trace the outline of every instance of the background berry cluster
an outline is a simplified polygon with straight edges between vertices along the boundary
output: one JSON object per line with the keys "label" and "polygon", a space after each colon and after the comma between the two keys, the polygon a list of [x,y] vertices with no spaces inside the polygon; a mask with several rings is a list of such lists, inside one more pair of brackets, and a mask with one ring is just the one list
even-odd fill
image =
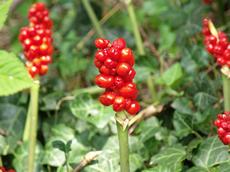
{"label": "background berry cluster", "polygon": [[204,37],[204,42],[206,49],[209,53],[213,55],[213,56],[216,60],[218,64],[222,66],[227,65],[229,68],[230,66],[230,44],[228,41],[227,35],[223,32],[218,32],[218,35],[216,36],[212,34],[210,28],[210,24],[208,23],[212,22],[208,19],[207,18],[203,19],[203,26],[202,31],[205,38]]}
{"label": "background berry cluster", "polygon": [[11,169],[8,170],[4,167],[0,167],[0,172],[15,172],[15,170]]}
{"label": "background berry cluster", "polygon": [[24,55],[27,61],[26,64],[28,71],[33,78],[37,75],[42,75],[46,74],[48,70],[48,66],[52,61],[53,48],[52,43],[52,31],[51,31],[53,23],[49,17],[49,12],[45,5],[43,3],[39,2],[40,3],[36,3],[30,8],[28,17],[29,19],[29,26],[25,27],[22,28],[19,35],[19,39],[23,46],[24,51]]}
{"label": "background berry cluster", "polygon": [[110,41],[102,38],[95,39],[95,44],[98,49],[95,55],[95,59],[94,61],[95,65],[99,70],[101,74],[97,75],[95,81],[98,86],[106,89],[104,93],[100,97],[99,99],[102,104],[106,106],[113,105],[113,109],[117,112],[125,110],[132,115],[136,114],[140,109],[140,105],[136,100],[138,91],[136,85],[133,81],[136,73],[133,67],[135,62],[132,50],[126,47],[126,42],[123,38],[119,38],[110,43]]}
{"label": "background berry cluster", "polygon": [[218,129],[218,135],[220,139],[223,143],[227,145],[230,144],[230,112],[226,112],[222,114],[219,114],[218,113],[217,118],[214,123],[215,125]]}

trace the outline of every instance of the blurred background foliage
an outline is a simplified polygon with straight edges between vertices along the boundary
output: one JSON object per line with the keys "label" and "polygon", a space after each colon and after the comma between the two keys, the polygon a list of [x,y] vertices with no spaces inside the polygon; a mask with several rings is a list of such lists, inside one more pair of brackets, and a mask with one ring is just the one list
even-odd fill
{"label": "blurred background foliage", "polygon": [[[164,107],[158,111],[144,114],[137,124],[130,129],[130,144],[131,150],[130,159],[132,172],[185,172],[230,172],[230,160],[227,147],[218,140],[213,122],[217,114],[223,111],[223,100],[221,75],[211,56],[207,54],[202,43],[201,25],[203,17],[211,17],[220,29],[228,33],[230,29],[230,0],[216,0],[208,6],[201,0],[134,0],[133,3],[146,51],[145,55],[139,55],[136,46],[131,23],[125,4],[121,1],[113,0],[91,0],[90,3],[99,20],[101,20],[103,33],[110,40],[120,37],[125,38],[129,47],[133,49],[135,53],[136,63],[135,67],[137,74],[135,80],[140,91],[138,99],[141,103],[144,113],[150,107]],[[118,144],[115,125],[114,114],[111,108],[101,106],[96,99],[102,90],[94,86],[94,77],[97,72],[93,64],[93,57],[96,50],[93,44],[94,39],[98,37],[83,5],[81,0],[46,0],[45,2],[50,10],[50,15],[54,22],[54,37],[55,53],[53,62],[47,76],[41,78],[39,121],[37,154],[37,171],[51,172],[55,171],[66,172],[66,165],[71,169],[77,168],[88,152],[98,155],[96,159],[91,161],[82,171],[89,172],[119,172]],[[12,96],[0,98],[0,153],[5,166],[14,168],[19,172],[23,172],[27,161],[27,144],[21,141],[29,98],[29,92],[25,91]],[[27,25],[27,12],[34,0],[14,0],[6,24],[0,32],[0,48],[13,52],[19,57],[22,57],[22,48],[17,38],[21,27]]]}

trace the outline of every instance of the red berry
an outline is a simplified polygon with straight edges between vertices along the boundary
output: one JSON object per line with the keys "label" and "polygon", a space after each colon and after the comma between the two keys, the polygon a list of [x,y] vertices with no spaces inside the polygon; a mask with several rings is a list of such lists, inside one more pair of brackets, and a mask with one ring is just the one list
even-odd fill
{"label": "red berry", "polygon": [[120,54],[121,54],[120,50],[114,47],[110,47],[112,48],[109,48],[108,53],[109,57],[113,60],[118,61],[120,58]]}
{"label": "red berry", "polygon": [[111,74],[111,70],[104,65],[101,66],[99,71],[101,71],[99,72],[103,74],[110,75]]}
{"label": "red berry", "polygon": [[127,63],[121,62],[123,63],[118,63],[116,70],[117,74],[121,76],[125,76],[126,75],[130,72],[131,68],[131,66]]}
{"label": "red berry", "polygon": [[104,51],[102,50],[98,50],[95,55],[95,59],[96,57],[99,61],[104,62],[106,60],[107,56],[106,56]]}
{"label": "red berry", "polygon": [[41,65],[39,72],[39,75],[43,76],[44,75],[48,72],[48,66],[46,65]]}
{"label": "red berry", "polygon": [[122,49],[126,47],[126,41],[122,38],[118,38],[114,40],[112,44],[112,46],[118,49]]}
{"label": "red berry", "polygon": [[96,47],[100,49],[103,49],[107,47],[109,43],[108,41],[102,38],[99,38],[94,41],[96,42],[94,42]]}
{"label": "red berry", "polygon": [[121,96],[116,96],[116,97],[113,103],[113,107],[114,111],[118,112],[124,110],[126,103],[125,102],[125,98]]}
{"label": "red berry", "polygon": [[129,48],[124,48],[123,50],[122,48],[121,54],[121,58],[118,60],[121,62],[125,62],[131,65],[132,66],[133,66],[135,62],[134,61],[134,57],[131,49]]}
{"label": "red berry", "polygon": [[28,71],[32,78],[34,78],[39,72],[37,67],[35,66],[31,66],[33,67],[29,67],[28,70]]}
{"label": "red berry", "polygon": [[109,58],[108,58],[104,61],[104,65],[109,68],[115,68],[117,66],[117,62],[116,62]]}
{"label": "red berry", "polygon": [[130,98],[135,99],[137,96],[137,89],[134,87],[130,87],[127,83],[126,85],[122,87],[119,91],[120,95],[126,98]]}
{"label": "red berry", "polygon": [[106,92],[100,96],[99,99],[99,100],[103,105],[107,106],[112,105],[115,99],[116,95],[114,92]]}
{"label": "red berry", "polygon": [[129,114],[134,115],[138,112],[140,111],[140,106],[138,102],[137,101],[133,101],[127,109],[126,107],[126,110]]}
{"label": "red berry", "polygon": [[112,86],[114,82],[114,78],[115,77],[102,74],[98,74],[100,75],[97,75],[95,79],[95,83],[100,87],[104,88],[108,88]]}

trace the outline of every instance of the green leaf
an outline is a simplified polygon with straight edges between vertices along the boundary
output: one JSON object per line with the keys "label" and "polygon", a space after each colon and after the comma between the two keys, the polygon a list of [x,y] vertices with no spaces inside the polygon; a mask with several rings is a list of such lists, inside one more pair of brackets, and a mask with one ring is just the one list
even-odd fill
{"label": "green leaf", "polygon": [[0,2],[0,30],[4,24],[5,21],[7,17],[8,12],[12,2],[12,0],[4,0]]}
{"label": "green leaf", "polygon": [[53,147],[62,151],[65,152],[65,146],[66,146],[64,142],[59,140],[57,140],[52,143]]}
{"label": "green leaf", "polygon": [[182,168],[182,162],[185,158],[186,157],[186,153],[184,147],[180,146],[176,146],[174,147],[170,147],[166,148],[156,155],[152,157],[150,163],[152,164],[156,164],[161,165],[167,167],[168,167],[174,172],[180,172]]}
{"label": "green leaf", "polygon": [[24,89],[32,87],[33,81],[29,75],[25,67],[20,61],[13,53],[9,53],[5,51],[1,51],[0,49],[0,96],[7,96],[11,94],[13,94]]}
{"label": "green leaf", "polygon": [[20,107],[10,104],[0,104],[0,130],[4,131],[5,134],[6,132],[6,141],[9,147],[8,153],[13,151],[13,149],[18,145],[14,143],[17,143],[21,139],[24,127],[26,112],[24,108]]}
{"label": "green leaf", "polygon": [[7,143],[5,137],[4,137],[0,135],[0,155],[6,154],[5,153],[6,148],[7,150]]}
{"label": "green leaf", "polygon": [[205,140],[200,146],[196,155],[192,159],[195,165],[203,168],[208,169],[216,165],[224,163],[230,161],[230,157],[228,151],[228,146],[223,145],[223,144],[216,135],[215,137],[211,137]]}
{"label": "green leaf", "polygon": [[182,78],[183,76],[183,71],[181,65],[178,63],[176,63],[163,73],[162,78],[165,84],[166,85],[171,87],[175,87]]}
{"label": "green leaf", "polygon": [[195,94],[194,99],[195,104],[197,107],[198,108],[202,110],[206,110],[209,107],[218,100],[217,99],[217,98],[207,93],[203,92],[198,92],[200,93]]}
{"label": "green leaf", "polygon": [[115,114],[111,107],[106,107],[102,105],[97,101],[93,100],[91,96],[87,94],[85,94],[83,95],[77,96],[75,100],[70,103],[70,108],[74,116],[78,118],[88,122],[99,128],[104,128],[114,115]]}

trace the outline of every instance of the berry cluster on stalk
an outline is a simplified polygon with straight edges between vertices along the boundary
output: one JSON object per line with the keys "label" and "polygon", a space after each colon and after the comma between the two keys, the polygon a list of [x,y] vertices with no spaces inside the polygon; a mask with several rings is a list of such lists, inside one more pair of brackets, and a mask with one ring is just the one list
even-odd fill
{"label": "berry cluster on stalk", "polygon": [[[207,51],[216,59],[217,63],[221,66],[226,66],[230,67],[230,43],[227,36],[224,32],[218,32],[215,29],[215,28],[211,28],[212,25],[211,21],[209,19],[205,18],[204,20],[203,18],[203,25],[202,32],[204,36],[204,44],[206,48]],[[212,29],[214,30],[212,31],[211,29]],[[213,33],[215,33],[216,31],[216,34]]]}
{"label": "berry cluster on stalk", "polygon": [[24,56],[26,59],[26,66],[28,71],[32,78],[33,78],[38,75],[42,76],[46,74],[48,70],[48,66],[52,61],[53,48],[52,41],[52,29],[53,23],[51,19],[49,17],[49,12],[44,3],[39,2],[34,4],[33,4],[29,11],[28,17],[29,21],[29,26],[25,27],[22,28],[19,35],[19,39],[21,43],[23,46]]}
{"label": "berry cluster on stalk", "polygon": [[204,3],[208,5],[212,3],[214,1],[212,0],[203,0],[203,4]]}
{"label": "berry cluster on stalk", "polygon": [[126,47],[126,42],[123,38],[119,38],[110,43],[110,41],[102,38],[95,39],[95,45],[98,49],[95,55],[94,64],[99,70],[100,74],[95,77],[95,82],[100,88],[105,88],[105,92],[99,97],[99,100],[103,105],[108,106],[112,105],[115,112],[119,112],[125,110],[131,115],[135,115],[140,109],[140,105],[136,100],[138,92],[136,85],[133,80],[136,74],[135,70],[132,68],[135,62],[133,53],[131,49]]}
{"label": "berry cluster on stalk", "polygon": [[4,167],[0,167],[0,172],[15,172],[15,170],[11,169],[8,170]]}
{"label": "berry cluster on stalk", "polygon": [[222,114],[218,114],[217,117],[217,118],[214,123],[215,125],[218,129],[217,132],[218,130],[218,135],[221,141],[226,145],[230,145],[230,112],[226,112]]}

